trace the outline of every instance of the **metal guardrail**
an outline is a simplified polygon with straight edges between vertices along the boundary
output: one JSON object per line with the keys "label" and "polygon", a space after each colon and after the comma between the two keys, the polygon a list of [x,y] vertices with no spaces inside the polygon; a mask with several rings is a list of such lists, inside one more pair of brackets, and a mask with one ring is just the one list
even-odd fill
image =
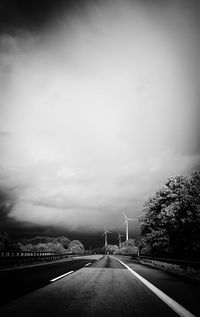
{"label": "metal guardrail", "polygon": [[135,259],[138,259],[150,261],[156,261],[163,262],[171,264],[175,264],[185,266],[189,266],[187,265],[194,266],[199,266],[200,268],[200,263],[199,261],[185,260],[166,258],[162,258],[158,257],[158,258],[153,257],[141,256],[134,256]]}
{"label": "metal guardrail", "polygon": [[17,252],[21,254],[19,255],[16,251],[16,255],[12,254],[0,256],[0,266],[1,268],[13,266],[17,266],[23,264],[30,264],[47,261],[53,261],[66,258],[70,256],[71,254],[72,253],[57,254],[49,252]]}
{"label": "metal guardrail", "polygon": [[0,251],[0,257],[5,257],[5,256],[9,257],[18,256],[29,256],[46,255],[52,255],[56,253],[52,252],[48,252],[34,251],[30,252],[32,251]]}

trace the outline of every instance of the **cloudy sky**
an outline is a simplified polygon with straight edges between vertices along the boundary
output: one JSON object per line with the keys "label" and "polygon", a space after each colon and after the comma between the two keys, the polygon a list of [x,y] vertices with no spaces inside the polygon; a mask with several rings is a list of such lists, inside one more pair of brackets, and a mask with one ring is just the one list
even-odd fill
{"label": "cloudy sky", "polygon": [[[121,226],[123,219],[122,210],[135,219],[141,215],[144,201],[158,189],[171,176],[179,174],[187,174],[200,165],[200,150],[198,142],[199,122],[199,8],[198,1],[171,0],[161,1],[111,1],[77,1],[76,5],[72,5],[70,1],[42,1],[27,5],[25,1],[0,1],[1,17],[4,17],[1,27],[0,40],[0,180],[1,196],[13,202],[8,208],[2,211],[1,230],[12,229],[51,228],[64,230],[69,236],[71,231],[78,234],[102,232],[105,226],[114,231],[123,230]],[[137,222],[130,225],[130,234],[138,230]]]}

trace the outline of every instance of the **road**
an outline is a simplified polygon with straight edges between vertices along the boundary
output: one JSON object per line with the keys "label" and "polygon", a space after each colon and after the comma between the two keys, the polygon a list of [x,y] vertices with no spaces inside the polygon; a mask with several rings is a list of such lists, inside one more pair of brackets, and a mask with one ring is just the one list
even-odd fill
{"label": "road", "polygon": [[[29,289],[21,293],[19,297],[9,302],[1,306],[0,311],[0,316],[33,316],[42,317],[47,316],[49,317],[78,316],[159,316],[165,317],[177,316],[177,314],[128,269],[113,257],[109,256],[100,257],[96,256],[92,256],[88,258],[84,257],[71,262],[63,262],[58,264],[39,266],[30,268],[24,273],[25,268],[18,270],[18,282],[23,276],[29,278]],[[185,308],[189,309],[194,315],[198,316],[198,300],[197,298],[200,287],[199,283],[195,282],[138,264],[126,259],[119,258],[124,262],[148,280],[171,297],[172,295],[176,301],[178,297],[174,294],[179,293],[178,299],[184,304]],[[61,275],[74,270],[74,272],[53,282],[49,281],[55,278],[57,273]],[[13,279],[17,270],[7,270],[6,274],[12,271]],[[39,274],[34,287],[31,287],[32,283],[32,277],[34,281]],[[14,283],[6,286],[11,288]],[[2,275],[0,271],[0,283]],[[186,299],[190,296],[191,300]],[[18,285],[19,290],[21,285]]]}
{"label": "road", "polygon": [[[29,266],[20,267],[15,269],[8,269],[0,271],[0,282],[1,288],[5,291],[1,292],[0,301],[0,305],[7,303],[28,293],[38,289],[45,286],[49,284],[51,279],[55,278],[71,270],[75,271],[83,267],[89,262],[87,258],[75,258],[68,260],[41,264]],[[95,256],[89,261],[91,262],[95,261]]]}

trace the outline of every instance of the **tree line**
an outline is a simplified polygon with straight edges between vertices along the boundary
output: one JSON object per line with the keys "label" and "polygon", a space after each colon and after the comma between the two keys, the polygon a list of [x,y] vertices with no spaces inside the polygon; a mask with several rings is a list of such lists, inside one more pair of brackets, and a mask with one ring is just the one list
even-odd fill
{"label": "tree line", "polygon": [[121,243],[121,246],[115,245],[110,245],[97,248],[93,249],[93,253],[101,254],[105,254],[107,253],[117,255],[138,255],[138,250],[139,252],[138,245],[140,240],[138,239],[130,239],[126,241]]}
{"label": "tree line", "polygon": [[78,254],[83,254],[85,251],[84,245],[78,240],[74,240],[72,241],[68,238],[64,236],[54,237],[38,236],[31,238],[26,238],[18,240],[13,242],[12,240],[6,232],[3,233],[0,233],[0,251],[13,250],[17,251],[36,252],[53,252],[57,254],[61,254],[71,252],[69,253]]}

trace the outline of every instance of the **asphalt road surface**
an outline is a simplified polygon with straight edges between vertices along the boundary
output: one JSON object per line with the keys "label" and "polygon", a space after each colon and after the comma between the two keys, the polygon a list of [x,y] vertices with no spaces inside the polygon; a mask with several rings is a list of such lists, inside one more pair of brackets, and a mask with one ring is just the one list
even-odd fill
{"label": "asphalt road surface", "polygon": [[[88,258],[84,257],[70,262],[63,262],[23,269],[13,270],[8,270],[0,273],[0,283],[3,274],[9,276],[9,272],[12,275],[7,286],[13,294],[9,300],[4,300],[4,305],[0,306],[0,316],[26,316],[30,317],[35,316],[39,317],[52,316],[58,317],[63,316],[145,316],[158,316],[165,317],[178,316],[176,312],[166,303],[162,300],[137,277],[128,269],[115,258],[110,256],[92,256]],[[137,273],[153,284],[175,300],[196,316],[198,316],[199,307],[198,298],[200,287],[199,283],[195,282],[138,264],[124,258],[118,258],[129,265]],[[72,271],[73,272],[56,280],[55,278]],[[25,278],[28,280],[25,291],[23,285]],[[5,286],[5,280],[1,286],[1,292]],[[16,289],[22,290],[16,297]],[[19,279],[16,280],[16,273]],[[15,281],[12,283],[12,277]]]}
{"label": "asphalt road surface", "polygon": [[[50,283],[50,280],[67,272],[72,270],[75,271],[81,268],[90,261],[86,258],[77,258],[58,262],[45,263],[36,265],[20,267],[16,269],[8,269],[0,271],[0,282],[1,290],[0,301],[0,305],[7,303],[14,299],[15,299],[44,286]],[[94,262],[95,258],[94,256],[90,262]]]}

